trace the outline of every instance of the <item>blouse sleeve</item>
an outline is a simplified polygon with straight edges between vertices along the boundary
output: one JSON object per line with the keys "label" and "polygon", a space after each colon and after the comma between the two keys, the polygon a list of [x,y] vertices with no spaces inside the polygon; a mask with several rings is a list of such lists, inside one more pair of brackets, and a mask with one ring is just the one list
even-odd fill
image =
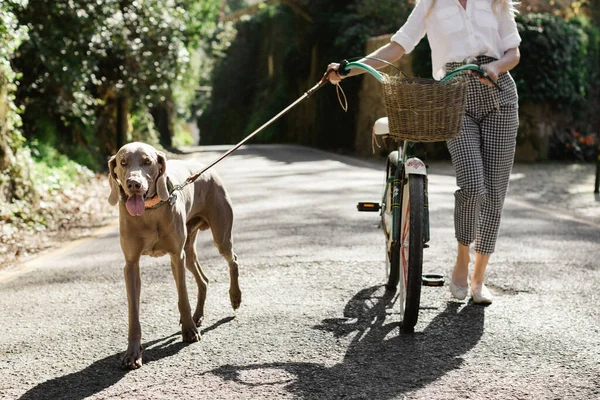
{"label": "blouse sleeve", "polygon": [[404,25],[392,36],[391,40],[399,44],[403,47],[407,54],[411,52],[425,35],[426,31],[425,24],[425,20],[431,6],[431,0],[420,0],[416,5]]}
{"label": "blouse sleeve", "polygon": [[514,10],[505,10],[507,11],[502,11],[498,18],[499,26],[499,33],[504,51],[506,51],[512,48],[518,47],[521,42],[521,38],[518,32],[517,25],[515,19]]}

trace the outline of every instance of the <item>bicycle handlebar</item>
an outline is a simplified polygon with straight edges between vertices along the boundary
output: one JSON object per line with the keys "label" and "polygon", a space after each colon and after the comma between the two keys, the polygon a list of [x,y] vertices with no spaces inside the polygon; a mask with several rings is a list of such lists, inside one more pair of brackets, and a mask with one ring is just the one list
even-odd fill
{"label": "bicycle handlebar", "polygon": [[475,72],[492,83],[498,90],[502,91],[502,89],[497,82],[493,80],[481,66],[474,64],[466,64],[457,68],[446,75],[441,81],[445,82],[451,79],[456,75],[462,72],[470,70]]}
{"label": "bicycle handlebar", "polygon": [[383,80],[383,76],[375,69],[367,64],[356,61],[354,62],[348,62],[347,60],[343,60],[340,65],[337,71],[340,76],[345,76],[349,73],[351,69],[356,68],[361,69],[369,73],[374,77],[380,82],[384,81]]}
{"label": "bicycle handlebar", "polygon": [[[342,60],[337,71],[340,76],[345,76],[349,73],[351,69],[356,68],[361,69],[369,73],[380,82],[382,82],[383,78],[382,74],[372,67],[366,64],[357,61],[349,62],[346,60]],[[469,71],[473,71],[477,73],[482,77],[487,79],[499,90],[503,90],[487,73],[481,66],[474,64],[465,64],[448,73],[441,81],[445,83],[461,72]]]}

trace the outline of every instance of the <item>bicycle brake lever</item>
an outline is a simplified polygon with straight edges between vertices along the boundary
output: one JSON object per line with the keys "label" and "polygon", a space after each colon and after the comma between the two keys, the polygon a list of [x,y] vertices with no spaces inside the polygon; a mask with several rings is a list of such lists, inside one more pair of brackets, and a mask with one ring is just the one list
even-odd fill
{"label": "bicycle brake lever", "polygon": [[[501,91],[503,90],[496,81],[492,79],[484,69],[480,66],[479,67],[480,71],[471,70],[473,71],[471,71],[476,77],[480,78],[484,78],[486,79],[493,84],[495,88]],[[464,61],[470,60],[473,58],[469,58]]]}
{"label": "bicycle brake lever", "polygon": [[486,79],[494,85],[494,87],[500,91],[504,90],[502,88],[502,87],[486,73],[481,74],[477,72],[475,73],[479,74],[482,77]]}

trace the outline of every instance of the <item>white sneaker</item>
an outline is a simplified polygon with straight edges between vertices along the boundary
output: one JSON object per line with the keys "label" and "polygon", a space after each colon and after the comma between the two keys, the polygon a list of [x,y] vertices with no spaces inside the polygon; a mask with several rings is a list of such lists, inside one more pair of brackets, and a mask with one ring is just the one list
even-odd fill
{"label": "white sneaker", "polygon": [[473,285],[471,288],[471,296],[474,303],[479,304],[491,304],[493,301],[493,297],[491,293],[484,283],[480,285]]}
{"label": "white sneaker", "polygon": [[466,287],[459,286],[453,283],[452,279],[450,279],[450,281],[449,288],[451,293],[456,299],[461,300],[465,299],[468,293],[468,286]]}

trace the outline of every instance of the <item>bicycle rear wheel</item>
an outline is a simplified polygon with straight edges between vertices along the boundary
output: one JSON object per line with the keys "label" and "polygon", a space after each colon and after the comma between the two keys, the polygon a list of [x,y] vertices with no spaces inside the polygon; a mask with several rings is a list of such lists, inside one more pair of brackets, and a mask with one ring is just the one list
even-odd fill
{"label": "bicycle rear wheel", "polygon": [[401,281],[404,285],[403,289],[404,297],[399,299],[403,316],[400,332],[407,333],[413,332],[418,319],[420,300],[423,253],[424,209],[424,175],[409,175],[408,184],[404,186],[402,198],[402,209],[400,231],[399,256],[401,268]]}

